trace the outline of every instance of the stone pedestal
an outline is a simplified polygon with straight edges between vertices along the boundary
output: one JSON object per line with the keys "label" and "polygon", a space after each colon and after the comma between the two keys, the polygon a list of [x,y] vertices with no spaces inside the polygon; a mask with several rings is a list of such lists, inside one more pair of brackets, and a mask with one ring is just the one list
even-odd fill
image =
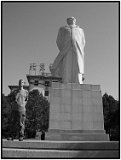
{"label": "stone pedestal", "polygon": [[[98,85],[81,84],[69,83],[65,84],[61,83],[52,83],[52,87],[50,89],[50,104],[49,131],[46,135],[46,139],[65,140],[66,140],[70,139],[68,136],[70,136],[72,140],[100,140],[100,139],[104,140],[108,140],[108,136],[104,133],[104,127],[102,99],[101,95],[100,86]],[[76,134],[76,139],[75,137]],[[66,137],[65,139],[63,138]]]}

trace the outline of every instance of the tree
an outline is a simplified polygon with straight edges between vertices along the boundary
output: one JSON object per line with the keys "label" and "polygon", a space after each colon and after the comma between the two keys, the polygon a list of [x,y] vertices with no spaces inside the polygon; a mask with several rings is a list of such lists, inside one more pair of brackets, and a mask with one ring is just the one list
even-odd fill
{"label": "tree", "polygon": [[119,106],[119,101],[115,100],[112,96],[107,94],[108,93],[105,93],[102,98],[103,102],[103,106],[104,122],[104,128],[106,131],[106,133],[108,133],[110,137],[110,140],[119,140],[119,132],[120,124],[119,126],[120,121],[120,117],[119,113],[120,115]]}
{"label": "tree", "polygon": [[15,101],[15,97],[18,91],[18,90],[19,89],[15,90],[8,95],[6,97],[3,93],[2,96],[2,135],[5,139],[6,138],[10,135],[9,134],[11,122],[11,113],[13,108],[17,107],[17,103]]}
{"label": "tree", "polygon": [[11,110],[15,108],[17,108],[17,102],[15,100],[17,94],[19,90],[20,89],[16,89],[10,93],[7,97],[8,97],[8,101],[11,107]]}
{"label": "tree", "polygon": [[9,120],[11,111],[11,107],[9,103],[9,98],[3,94],[2,95],[2,109],[1,107],[2,113],[2,137],[5,138],[8,136],[9,132]]}
{"label": "tree", "polygon": [[[38,90],[34,90],[29,93],[28,101],[26,107],[26,116],[27,118],[26,123],[26,127],[25,132],[28,133],[29,131],[29,135],[26,136],[29,138],[34,137],[37,130],[38,131],[44,131],[44,132],[48,130],[49,120],[49,103],[45,97],[44,98],[42,94],[40,94]],[[7,137],[9,133],[9,127],[11,123],[11,113],[13,108],[17,107],[17,103],[15,101],[15,97],[18,91],[19,90],[15,90],[12,92],[7,96],[4,96],[2,93],[2,135],[3,137]]]}
{"label": "tree", "polygon": [[107,134],[108,133],[110,132],[110,111],[108,99],[108,95],[109,94],[105,93],[102,98],[103,104],[103,108],[104,122],[104,128]]}
{"label": "tree", "polygon": [[32,132],[41,131],[46,131],[48,130],[49,118],[49,103],[45,97],[44,98],[42,94],[40,94],[38,90],[34,90],[29,93],[29,97],[26,107],[26,114],[27,118],[26,125],[26,131],[28,131],[28,130]]}

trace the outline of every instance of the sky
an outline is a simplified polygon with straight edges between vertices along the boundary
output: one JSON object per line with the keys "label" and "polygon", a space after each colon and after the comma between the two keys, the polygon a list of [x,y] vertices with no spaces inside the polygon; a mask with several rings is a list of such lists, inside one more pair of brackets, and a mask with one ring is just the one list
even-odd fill
{"label": "sky", "polygon": [[26,75],[29,74],[29,69],[30,63],[45,63],[45,72],[49,72],[49,66],[55,59],[59,52],[56,43],[57,34],[60,27],[66,25],[66,18],[72,16],[76,17],[77,23],[84,30],[86,42],[85,49],[85,79],[84,84],[101,85],[102,96],[105,92],[110,95],[111,95],[116,99],[118,99],[118,92],[119,85],[118,79],[119,59],[119,47],[118,26],[119,28],[118,19],[118,3],[114,2],[53,2],[3,2],[2,5],[2,71],[3,93],[7,96],[10,92],[10,88],[9,90],[8,85],[17,85],[19,80],[19,79],[23,78],[28,86]]}

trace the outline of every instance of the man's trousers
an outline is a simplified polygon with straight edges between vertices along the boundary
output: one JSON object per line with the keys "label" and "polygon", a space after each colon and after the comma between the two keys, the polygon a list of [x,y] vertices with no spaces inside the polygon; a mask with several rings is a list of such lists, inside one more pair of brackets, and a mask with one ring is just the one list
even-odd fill
{"label": "man's trousers", "polygon": [[26,112],[24,111],[19,111],[13,110],[11,114],[10,127],[10,137],[16,138],[15,137],[21,138],[19,137],[24,137],[25,124],[26,116]]}

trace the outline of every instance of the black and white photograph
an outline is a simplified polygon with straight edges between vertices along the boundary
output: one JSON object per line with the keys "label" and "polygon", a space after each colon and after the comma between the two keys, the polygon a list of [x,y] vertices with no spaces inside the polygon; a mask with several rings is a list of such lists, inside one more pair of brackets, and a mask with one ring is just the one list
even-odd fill
{"label": "black and white photograph", "polygon": [[101,159],[115,159],[120,158],[120,126],[119,81],[119,60],[120,18],[120,1],[1,1],[1,46],[2,76],[1,85],[2,89],[1,100],[1,158],[5,159],[10,158],[18,159],[23,158],[27,159],[31,158],[48,159],[52,158],[71,159]]}

